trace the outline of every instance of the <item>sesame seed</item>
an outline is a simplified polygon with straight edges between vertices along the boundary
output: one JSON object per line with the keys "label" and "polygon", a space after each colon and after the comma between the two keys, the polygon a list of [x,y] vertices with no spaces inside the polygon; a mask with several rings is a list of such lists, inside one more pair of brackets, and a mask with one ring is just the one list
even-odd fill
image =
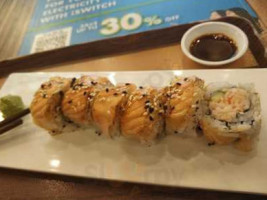
{"label": "sesame seed", "polygon": [[212,142],[208,143],[208,146],[212,146],[215,145],[215,142]]}
{"label": "sesame seed", "polygon": [[72,108],[76,113],[77,110],[76,106],[71,106],[71,110]]}
{"label": "sesame seed", "polygon": [[145,116],[149,114],[146,112],[143,113],[144,117]]}
{"label": "sesame seed", "polygon": [[45,98],[47,97],[47,94],[42,94],[42,97]]}
{"label": "sesame seed", "polygon": [[154,108],[153,107],[149,107],[149,113],[153,113],[154,112]]}
{"label": "sesame seed", "polygon": [[122,93],[126,95],[127,93],[127,91],[123,91]]}
{"label": "sesame seed", "polygon": [[125,83],[126,86],[131,85],[130,83]]}
{"label": "sesame seed", "polygon": [[59,95],[62,97],[64,95],[63,91],[59,91]]}
{"label": "sesame seed", "polygon": [[177,134],[178,134],[178,131],[175,130],[174,133]]}
{"label": "sesame seed", "polygon": [[72,100],[69,100],[68,103],[71,104],[72,102]]}
{"label": "sesame seed", "polygon": [[173,94],[173,96],[172,94],[170,98],[172,99],[177,97],[177,94]]}
{"label": "sesame seed", "polygon": [[96,85],[98,83],[94,81],[91,81],[92,86],[93,85]]}
{"label": "sesame seed", "polygon": [[115,96],[116,96],[119,94],[117,93],[112,94]]}
{"label": "sesame seed", "polygon": [[143,89],[142,85],[141,87],[140,85],[139,89]]}
{"label": "sesame seed", "polygon": [[70,86],[70,87],[74,87],[73,86],[76,80],[76,78],[72,78],[72,80]]}
{"label": "sesame seed", "polygon": [[87,92],[84,92],[83,95],[86,96],[87,94]]}
{"label": "sesame seed", "polygon": [[64,120],[68,123],[73,123],[71,120],[67,119]]}
{"label": "sesame seed", "polygon": [[155,119],[151,116],[149,116],[150,121],[153,121]]}
{"label": "sesame seed", "polygon": [[109,88],[107,88],[104,90],[108,93],[109,92]]}
{"label": "sesame seed", "polygon": [[145,105],[146,104],[150,103],[150,100],[146,100],[148,101],[145,101]]}
{"label": "sesame seed", "polygon": [[182,84],[178,82],[176,82],[176,85],[181,86]]}
{"label": "sesame seed", "polygon": [[99,131],[95,131],[95,132],[99,137],[101,134],[101,132]]}
{"label": "sesame seed", "polygon": [[61,107],[59,106],[57,106],[56,109],[57,112],[60,112],[61,111]]}
{"label": "sesame seed", "polygon": [[189,78],[184,78],[184,81],[187,81],[188,79]]}
{"label": "sesame seed", "polygon": [[167,110],[168,108],[167,104],[166,106],[165,104],[163,107],[164,110]]}

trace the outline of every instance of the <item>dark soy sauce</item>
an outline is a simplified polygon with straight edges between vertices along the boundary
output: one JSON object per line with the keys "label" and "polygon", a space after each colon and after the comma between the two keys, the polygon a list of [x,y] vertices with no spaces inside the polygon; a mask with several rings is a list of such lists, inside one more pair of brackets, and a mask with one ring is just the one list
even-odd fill
{"label": "dark soy sauce", "polygon": [[221,61],[226,60],[232,57],[236,53],[237,49],[237,48],[234,41],[227,36],[222,34],[207,34],[209,35],[204,35],[198,38],[193,41],[190,47],[190,50],[191,54],[200,59],[208,61]]}

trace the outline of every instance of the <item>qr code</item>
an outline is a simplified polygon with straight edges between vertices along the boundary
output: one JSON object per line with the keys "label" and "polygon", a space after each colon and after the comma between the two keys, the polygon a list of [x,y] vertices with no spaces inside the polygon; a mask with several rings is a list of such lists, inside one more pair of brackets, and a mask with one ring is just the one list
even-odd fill
{"label": "qr code", "polygon": [[58,30],[40,34],[36,35],[32,46],[31,53],[35,53],[45,51],[59,48],[68,46],[69,44],[70,46],[70,42],[72,31],[72,27],[67,27],[69,28],[66,28]]}

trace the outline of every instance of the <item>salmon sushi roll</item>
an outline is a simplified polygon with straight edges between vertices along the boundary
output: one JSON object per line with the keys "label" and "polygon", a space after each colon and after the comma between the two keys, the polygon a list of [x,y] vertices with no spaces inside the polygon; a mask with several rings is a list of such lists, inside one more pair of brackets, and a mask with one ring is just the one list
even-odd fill
{"label": "salmon sushi roll", "polygon": [[212,144],[226,145],[229,144],[234,143],[235,147],[242,151],[248,151],[252,150],[255,139],[259,133],[261,122],[261,112],[260,99],[252,84],[241,85],[237,86],[226,83],[213,83],[208,85],[206,89],[205,99],[203,107],[204,109],[204,115],[201,121],[201,127],[206,138]]}
{"label": "salmon sushi roll", "polygon": [[94,78],[90,76],[82,76],[81,78],[77,79],[73,79],[72,86],[65,94],[61,105],[62,109],[62,111],[67,121],[73,122],[74,123],[80,126],[87,126],[92,125],[92,122],[91,111],[94,99],[98,92],[104,88],[110,87],[113,86],[111,82],[106,78],[101,77],[95,78]]}
{"label": "salmon sushi roll", "polygon": [[95,98],[92,108],[92,117],[95,125],[97,129],[96,133],[98,134],[102,134],[109,137],[113,138],[114,136],[119,135],[119,122],[121,114],[125,107],[127,103],[129,97],[136,88],[137,87],[133,84],[125,83],[127,84],[121,84],[115,87],[106,88],[99,92]]}
{"label": "salmon sushi roll", "polygon": [[57,77],[53,77],[48,81],[42,84],[39,90],[35,94],[32,102],[30,106],[31,113],[34,123],[43,128],[49,131],[49,133],[53,135],[56,134],[61,133],[66,124],[63,118],[61,110],[61,102],[65,92],[70,88],[71,83],[71,79]]}
{"label": "salmon sushi roll", "polygon": [[163,113],[163,108],[159,91],[153,88],[149,87],[145,88],[141,87],[135,91],[130,96],[128,101],[122,114],[121,121],[120,119],[121,125],[121,134],[127,138],[133,138],[140,141],[142,143],[150,145],[162,134],[164,126]]}
{"label": "salmon sushi roll", "polygon": [[195,133],[196,127],[198,126],[198,122],[201,115],[201,101],[203,100],[204,90],[204,81],[196,77],[176,77],[171,81],[170,85],[164,88],[165,98],[165,103],[164,108],[165,112],[166,134],[177,134],[186,136],[190,133]]}

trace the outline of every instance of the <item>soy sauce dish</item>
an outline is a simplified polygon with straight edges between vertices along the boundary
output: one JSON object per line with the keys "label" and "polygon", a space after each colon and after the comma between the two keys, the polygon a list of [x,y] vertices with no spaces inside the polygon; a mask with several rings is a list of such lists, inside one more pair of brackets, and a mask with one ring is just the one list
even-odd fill
{"label": "soy sauce dish", "polygon": [[231,24],[222,22],[207,22],[191,27],[183,36],[181,42],[181,47],[183,52],[187,57],[196,62],[205,65],[213,66],[224,65],[235,61],[244,55],[248,48],[248,39],[245,33],[239,28]]}

